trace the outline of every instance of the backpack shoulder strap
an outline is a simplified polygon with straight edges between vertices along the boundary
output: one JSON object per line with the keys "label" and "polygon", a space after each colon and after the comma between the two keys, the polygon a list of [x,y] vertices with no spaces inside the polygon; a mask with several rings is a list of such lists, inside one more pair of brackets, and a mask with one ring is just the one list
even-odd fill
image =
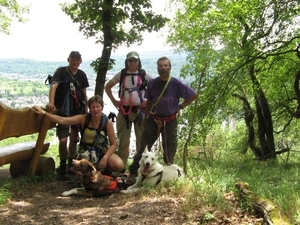
{"label": "backpack shoulder strap", "polygon": [[[126,70],[125,68],[121,70],[121,73],[119,85],[121,85],[123,80],[126,75],[131,75],[133,74],[128,74],[127,72],[127,68]],[[146,73],[144,69],[139,68],[138,71],[139,72],[135,75],[137,75],[141,76],[143,82],[145,79]]]}
{"label": "backpack shoulder strap", "polygon": [[142,82],[144,82],[146,78],[145,79],[146,75],[146,74],[145,70],[140,68],[138,71],[140,73],[137,73],[141,76]]}
{"label": "backpack shoulder strap", "polygon": [[[145,88],[147,85],[146,77],[146,73],[144,69],[139,68],[137,74],[128,74],[127,72],[127,68],[126,70],[125,68],[121,70],[121,72],[119,84],[119,96],[121,96],[121,93],[122,85],[124,85],[123,80],[125,77],[125,76],[129,75],[140,76],[141,80],[141,85],[143,86],[142,89],[146,89]],[[132,81],[134,85],[134,81],[132,79]]]}
{"label": "backpack shoulder strap", "polygon": [[120,88],[122,84],[122,82],[127,73],[127,71],[125,68],[121,70],[120,80],[119,83]]}
{"label": "backpack shoulder strap", "polygon": [[105,133],[107,133],[107,129],[105,128],[107,128],[108,118],[106,115],[107,114],[102,113],[101,120],[101,122],[97,130],[97,133],[100,133],[101,130],[105,131]]}
{"label": "backpack shoulder strap", "polygon": [[91,114],[89,113],[87,113],[86,116],[85,122],[83,127],[81,127],[80,134],[81,132],[81,137],[83,137],[83,133],[84,131],[88,126],[90,122],[91,118]]}

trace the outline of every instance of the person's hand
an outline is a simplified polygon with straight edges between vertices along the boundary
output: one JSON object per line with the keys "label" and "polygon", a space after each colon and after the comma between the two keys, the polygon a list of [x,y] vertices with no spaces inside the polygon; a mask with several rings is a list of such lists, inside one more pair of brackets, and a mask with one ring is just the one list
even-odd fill
{"label": "person's hand", "polygon": [[104,155],[101,159],[98,164],[99,169],[102,170],[106,168],[107,164],[107,160],[108,160],[107,156]]}
{"label": "person's hand", "polygon": [[46,112],[39,106],[33,106],[32,108],[36,113],[44,115]]}
{"label": "person's hand", "polygon": [[47,103],[46,108],[47,112],[51,112],[55,111],[56,108],[54,104],[50,103]]}
{"label": "person's hand", "polygon": [[114,102],[113,100],[113,104],[119,111],[120,105],[120,101],[119,100],[115,100]]}
{"label": "person's hand", "polygon": [[140,109],[144,109],[146,106],[147,100],[144,100],[139,106],[138,108]]}

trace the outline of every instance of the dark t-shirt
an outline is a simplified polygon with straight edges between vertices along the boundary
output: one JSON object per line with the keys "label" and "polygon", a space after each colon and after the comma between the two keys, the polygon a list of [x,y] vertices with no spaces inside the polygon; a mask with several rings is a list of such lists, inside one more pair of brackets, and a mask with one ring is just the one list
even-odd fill
{"label": "dark t-shirt", "polygon": [[70,72],[68,67],[59,67],[55,72],[51,81],[52,82],[58,82],[58,86],[56,90],[54,102],[57,108],[61,108],[64,102],[66,96],[69,92],[71,82],[75,87],[76,93],[78,100],[82,106],[85,99],[85,97],[82,90],[88,87],[89,87],[89,85],[88,80],[86,75],[82,70],[78,69],[76,74],[74,75]]}

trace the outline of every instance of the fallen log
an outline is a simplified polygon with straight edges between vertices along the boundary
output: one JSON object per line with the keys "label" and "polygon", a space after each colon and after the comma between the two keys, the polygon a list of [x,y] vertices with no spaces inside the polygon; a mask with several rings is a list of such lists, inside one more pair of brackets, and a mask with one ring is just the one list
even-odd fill
{"label": "fallen log", "polygon": [[273,202],[267,199],[259,197],[257,194],[249,190],[249,184],[246,182],[241,181],[237,181],[235,185],[239,192],[239,199],[244,203],[252,208],[255,214],[261,218],[263,218],[262,225],[291,225],[291,223],[286,215],[283,214]]}

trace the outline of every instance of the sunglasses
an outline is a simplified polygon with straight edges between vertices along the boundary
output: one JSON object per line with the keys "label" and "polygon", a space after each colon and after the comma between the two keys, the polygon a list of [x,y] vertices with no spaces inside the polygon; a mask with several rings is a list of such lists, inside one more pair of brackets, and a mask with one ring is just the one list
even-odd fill
{"label": "sunglasses", "polygon": [[127,60],[129,61],[127,62],[138,62],[138,59],[133,58],[131,58]]}

